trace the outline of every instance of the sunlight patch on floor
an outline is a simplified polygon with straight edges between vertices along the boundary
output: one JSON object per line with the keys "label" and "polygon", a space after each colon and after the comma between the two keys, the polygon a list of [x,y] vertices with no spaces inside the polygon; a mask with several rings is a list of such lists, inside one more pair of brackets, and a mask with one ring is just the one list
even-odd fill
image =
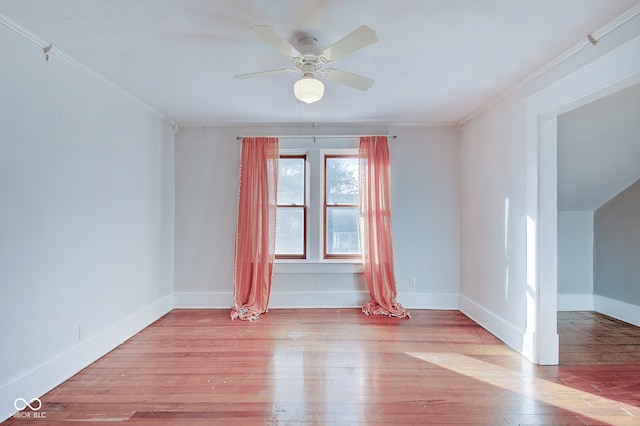
{"label": "sunlight patch on floor", "polygon": [[439,353],[405,352],[405,354],[479,381],[535,399],[539,401],[574,413],[580,418],[587,418],[608,423],[614,420],[619,422],[622,414],[629,417],[629,424],[638,424],[640,420],[640,408],[569,387],[543,379],[527,375],[461,354],[449,353]]}

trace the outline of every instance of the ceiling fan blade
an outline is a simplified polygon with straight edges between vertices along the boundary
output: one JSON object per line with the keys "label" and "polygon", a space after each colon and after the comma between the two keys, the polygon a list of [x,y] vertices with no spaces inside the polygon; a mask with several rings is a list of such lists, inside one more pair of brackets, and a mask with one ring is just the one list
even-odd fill
{"label": "ceiling fan blade", "polygon": [[368,27],[363,25],[332,45],[325,49],[319,56],[327,62],[331,62],[372,44],[377,41],[377,39],[375,31]]}
{"label": "ceiling fan blade", "polygon": [[271,76],[288,73],[297,71],[299,71],[295,69],[281,68],[283,69],[278,69],[259,72],[245,74],[235,75],[234,78],[239,79],[245,79],[259,77],[266,77]]}
{"label": "ceiling fan blade", "polygon": [[330,68],[324,71],[323,75],[328,79],[356,89],[364,91],[367,90],[373,86],[374,80],[370,78],[340,70]]}
{"label": "ceiling fan blade", "polygon": [[254,25],[251,29],[253,32],[264,40],[278,49],[288,57],[296,57],[301,56],[300,52],[296,49],[288,42],[278,35],[271,27],[264,25]]}

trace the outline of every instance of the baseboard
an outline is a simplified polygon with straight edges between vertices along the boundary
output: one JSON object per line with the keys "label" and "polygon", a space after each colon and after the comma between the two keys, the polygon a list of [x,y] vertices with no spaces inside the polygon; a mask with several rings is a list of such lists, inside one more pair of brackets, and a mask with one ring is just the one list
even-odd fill
{"label": "baseboard", "polygon": [[[277,309],[288,308],[336,308],[359,307],[365,302],[368,296],[368,292],[350,291],[315,291],[293,292],[282,292],[272,291],[270,297],[269,308]],[[174,293],[174,307],[184,309],[195,309],[199,308],[210,309],[227,309],[234,305],[233,292],[178,292]]]}
{"label": "baseboard", "polygon": [[594,296],[592,293],[582,294],[560,294],[560,292],[557,296],[557,311],[594,311]]}
{"label": "baseboard", "polygon": [[623,321],[636,326],[640,326],[640,306],[631,304],[613,299],[598,295],[594,295],[594,310],[598,312],[619,320]]}
{"label": "baseboard", "polygon": [[396,300],[408,309],[419,309],[442,310],[459,310],[459,293],[421,293],[399,292]]}
{"label": "baseboard", "polygon": [[[114,324],[110,327],[80,342],[66,351],[35,367],[26,373],[0,386],[0,421],[9,417],[15,413],[14,401],[18,398],[30,399],[41,396],[71,377],[161,317],[172,309],[174,304],[172,293],[156,301]],[[43,408],[46,409],[47,401],[43,400]]]}
{"label": "baseboard", "polygon": [[[369,293],[365,291],[316,291],[282,292],[272,291],[270,298],[269,308],[275,309],[298,308],[359,308],[369,300]],[[198,308],[221,309],[230,308],[233,304],[233,292],[175,292],[174,296],[175,308],[191,309]],[[458,294],[406,293],[399,293],[397,299],[406,309],[431,309],[458,310]]]}
{"label": "baseboard", "polygon": [[226,291],[224,292],[174,292],[174,308],[181,309],[228,309],[234,304],[233,291]]}
{"label": "baseboard", "polygon": [[271,292],[269,307],[274,309],[297,308],[354,308],[361,307],[368,299],[368,292],[364,291],[306,291],[302,292]]}
{"label": "baseboard", "polygon": [[475,322],[498,338],[520,354],[523,350],[523,344],[525,337],[525,331],[516,326],[478,304],[474,301],[460,294],[459,299],[459,310]]}

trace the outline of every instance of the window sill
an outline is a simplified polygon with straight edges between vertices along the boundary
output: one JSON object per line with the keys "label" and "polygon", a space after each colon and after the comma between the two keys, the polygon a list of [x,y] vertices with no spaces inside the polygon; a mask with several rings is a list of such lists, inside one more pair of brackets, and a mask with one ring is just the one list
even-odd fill
{"label": "window sill", "polygon": [[352,259],[318,261],[298,260],[277,259],[274,265],[274,274],[285,274],[289,273],[293,274],[298,273],[304,274],[311,273],[363,273],[363,268],[360,260]]}

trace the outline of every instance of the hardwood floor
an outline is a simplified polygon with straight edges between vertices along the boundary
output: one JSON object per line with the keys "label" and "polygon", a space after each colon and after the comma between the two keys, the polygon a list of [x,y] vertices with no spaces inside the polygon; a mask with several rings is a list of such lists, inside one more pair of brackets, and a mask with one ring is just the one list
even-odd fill
{"label": "hardwood floor", "polygon": [[228,310],[174,310],[61,385],[41,397],[43,419],[9,419],[4,424],[101,424],[119,422],[135,425],[284,424],[453,424],[476,425],[557,424],[573,425],[618,424],[640,425],[640,329],[601,315],[587,312],[559,313],[559,329],[561,344],[561,366],[545,367],[533,365],[458,311],[413,311],[411,320],[365,316],[357,309],[303,309],[297,310],[272,310],[253,323],[229,320]]}

